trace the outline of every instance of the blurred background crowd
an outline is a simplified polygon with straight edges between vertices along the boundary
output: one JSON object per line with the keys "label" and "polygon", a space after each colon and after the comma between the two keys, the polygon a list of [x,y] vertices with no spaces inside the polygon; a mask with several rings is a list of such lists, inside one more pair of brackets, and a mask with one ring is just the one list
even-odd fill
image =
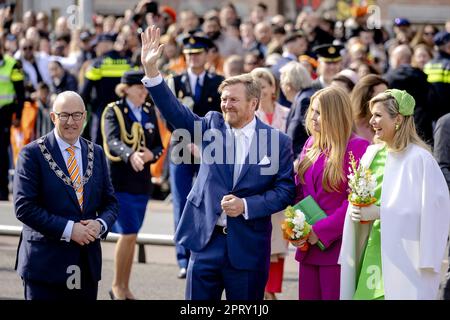
{"label": "blurred background crowd", "polygon": [[[364,126],[366,114],[359,112],[357,104],[363,104],[385,86],[409,90],[417,100],[416,117],[418,130],[423,138],[433,144],[433,122],[448,112],[449,81],[448,76],[448,37],[441,35],[438,45],[434,42],[439,31],[450,32],[450,21],[441,20],[433,24],[416,23],[407,17],[399,16],[393,19],[382,19],[376,1],[282,1],[252,2],[243,5],[236,1],[208,1],[202,6],[188,6],[176,1],[174,6],[164,5],[165,1],[126,2],[126,10],[113,15],[95,11],[96,1],[78,1],[79,7],[51,9],[50,5],[34,4],[35,7],[44,6],[46,10],[25,10],[33,5],[33,1],[0,4],[0,53],[14,58],[23,73],[23,89],[17,89],[16,111],[1,107],[2,150],[8,145],[8,157],[2,151],[2,172],[13,169],[18,152],[23,145],[52,130],[52,124],[48,116],[55,95],[67,89],[81,93],[90,112],[82,136],[100,143],[99,119],[106,104],[118,99],[114,90],[124,72],[140,66],[140,34],[149,24],[161,27],[165,49],[160,63],[165,76],[182,74],[189,67],[183,52],[183,39],[192,34],[209,38],[205,61],[198,62],[209,72],[226,77],[250,71],[258,67],[267,67],[275,77],[273,100],[288,108],[299,101],[299,94],[309,87],[316,89],[333,84],[345,87],[355,103],[357,133],[363,136],[371,135]],[[154,183],[162,187],[162,193],[154,196],[164,198],[169,192],[169,172],[166,158],[162,157],[157,164],[152,165]],[[443,78],[436,78],[431,59],[447,59],[447,72]],[[162,118],[160,131],[166,150],[171,137]],[[305,141],[294,139],[294,149],[298,152]],[[317,46],[333,44],[334,48],[322,47],[322,60]],[[305,68],[317,86],[301,73]],[[6,199],[4,179],[0,198]],[[274,111],[269,102],[266,112]],[[12,113],[14,118],[11,124],[8,120]],[[117,1],[112,1],[111,7],[117,6]],[[297,62],[283,69],[291,61]]]}

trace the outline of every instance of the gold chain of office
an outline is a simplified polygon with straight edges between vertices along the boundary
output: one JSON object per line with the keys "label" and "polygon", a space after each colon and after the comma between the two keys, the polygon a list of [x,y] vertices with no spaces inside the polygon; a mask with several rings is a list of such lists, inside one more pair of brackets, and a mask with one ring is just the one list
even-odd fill
{"label": "gold chain of office", "polygon": [[[124,119],[122,112],[118,106],[114,103],[109,105],[105,108],[104,113],[106,113],[109,107],[113,109],[117,118],[120,130],[120,139],[125,143],[130,146],[133,151],[140,151],[145,145],[145,137],[144,130],[141,124],[137,122],[133,122],[131,129],[131,133],[127,132]],[[123,160],[118,156],[113,156],[110,151],[108,143],[104,138],[103,144],[104,151],[108,159],[114,162],[118,162]],[[105,129],[104,116],[103,114],[101,121],[101,128],[103,136],[106,139]]]}

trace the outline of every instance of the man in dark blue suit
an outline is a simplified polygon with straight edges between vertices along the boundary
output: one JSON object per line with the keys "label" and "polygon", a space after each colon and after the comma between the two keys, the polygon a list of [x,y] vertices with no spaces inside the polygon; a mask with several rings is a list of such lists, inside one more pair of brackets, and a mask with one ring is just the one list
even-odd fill
{"label": "man in dark blue suit", "polygon": [[16,217],[24,224],[16,262],[16,268],[23,281],[25,300],[95,300],[97,296],[98,282],[101,277],[101,268],[102,260],[100,238],[105,238],[116,219],[118,210],[117,201],[114,195],[103,150],[98,146],[80,137],[86,114],[84,103],[78,93],[67,91],[58,95],[55,101],[51,118],[56,127],[53,131],[24,147],[19,156],[14,177],[14,201]]}
{"label": "man in dark blue suit", "polygon": [[[200,118],[179,102],[164,82],[156,66],[163,48],[159,43],[159,30],[153,26],[142,33],[142,62],[146,75],[142,81],[149,91],[156,105],[173,128],[184,130],[185,138],[201,139],[202,160],[197,179],[190,193],[175,235],[176,241],[191,250],[186,287],[186,298],[196,300],[219,300],[224,289],[228,300],[262,300],[270,263],[271,214],[280,211],[293,202],[295,195],[295,186],[293,176],[293,166],[292,143],[286,135],[266,125],[254,116],[259,102],[260,87],[249,74],[228,78],[220,86],[222,114],[213,111]],[[204,138],[195,135],[202,134]]]}
{"label": "man in dark blue suit", "polygon": [[[207,52],[213,45],[211,40],[203,37],[190,35],[183,39],[183,52],[185,56],[188,67],[186,71],[179,75],[168,79],[168,85],[181,103],[187,106],[197,115],[203,117],[210,111],[220,111],[220,96],[218,93],[218,88],[224,77],[207,71],[205,67],[207,60]],[[193,179],[197,175],[199,166],[195,161],[194,155],[190,156],[190,162],[186,163],[179,163],[177,156],[181,157],[185,156],[182,151],[171,157],[170,166],[170,178],[175,230],[179,222],[186,202],[186,198],[193,185]],[[180,244],[176,244],[176,257],[180,270],[178,276],[180,278],[185,278],[190,254],[188,250]],[[182,139],[174,132],[171,137],[171,151],[176,151]],[[173,127],[169,124],[169,129],[173,132]],[[189,155],[192,153],[187,150]]]}

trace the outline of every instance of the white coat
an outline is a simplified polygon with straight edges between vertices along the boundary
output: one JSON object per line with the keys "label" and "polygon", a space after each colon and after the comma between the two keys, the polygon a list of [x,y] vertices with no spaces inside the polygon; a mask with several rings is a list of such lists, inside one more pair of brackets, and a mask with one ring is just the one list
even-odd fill
{"label": "white coat", "polygon": [[[440,279],[441,265],[444,257],[450,225],[450,202],[448,189],[442,173],[436,161],[429,152],[415,144],[410,144],[403,152],[388,152],[385,167],[382,188],[380,212],[382,272],[386,300],[424,300],[437,299]],[[348,209],[345,219],[341,252],[338,262],[341,266],[341,299],[352,299],[355,290],[356,280],[356,274],[370,229],[370,224],[353,223]],[[369,146],[361,161],[368,168],[376,154],[383,146],[378,144]]]}

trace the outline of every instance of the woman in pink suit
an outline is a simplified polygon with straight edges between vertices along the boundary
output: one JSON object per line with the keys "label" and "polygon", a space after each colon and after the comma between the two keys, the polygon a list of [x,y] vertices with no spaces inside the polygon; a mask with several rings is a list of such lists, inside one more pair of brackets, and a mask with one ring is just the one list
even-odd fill
{"label": "woman in pink suit", "polygon": [[[325,213],[327,217],[315,223],[307,240],[311,244],[308,250],[304,252],[297,249],[296,260],[300,262],[299,273],[299,300],[339,300],[340,284],[340,267],[337,263],[340,251],[344,220],[348,204],[348,188],[347,179],[349,164],[349,152],[352,152],[356,160],[360,159],[370,143],[352,133],[352,110],[348,95],[341,88],[329,87],[316,92],[313,96],[307,113],[305,125],[310,135],[301,153],[296,176],[297,194],[296,203],[310,194]],[[322,252],[316,244],[320,240],[326,249]],[[297,246],[301,246],[305,240],[292,243]]]}

